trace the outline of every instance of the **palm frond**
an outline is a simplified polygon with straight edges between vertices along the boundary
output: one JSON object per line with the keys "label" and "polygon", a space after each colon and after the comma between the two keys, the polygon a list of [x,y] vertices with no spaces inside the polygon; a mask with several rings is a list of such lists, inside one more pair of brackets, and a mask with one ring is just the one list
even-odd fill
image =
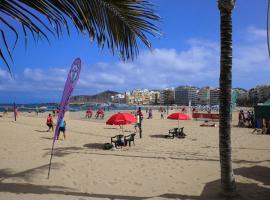
{"label": "palm frond", "polygon": [[[1,30],[2,37],[5,42],[5,49],[12,61],[12,56],[5,38],[5,31],[12,31],[16,36],[15,47],[19,37],[17,27],[11,25],[15,22],[20,23],[22,26],[25,43],[27,43],[28,37],[28,32],[31,32],[32,36],[35,41],[41,38],[44,38],[49,41],[48,34],[51,34],[56,37],[60,37],[65,32],[69,33],[70,26],[75,26],[78,31],[88,35],[89,39],[97,42],[100,48],[104,48],[105,44],[110,49],[113,54],[116,50],[123,60],[132,59],[138,54],[138,46],[140,41],[150,48],[151,44],[146,35],[159,36],[159,29],[155,24],[160,18],[153,9],[153,5],[146,0],[40,0],[36,1],[30,0],[1,0],[0,9],[0,21],[8,28]],[[3,61],[9,66],[6,58],[1,48],[0,55]]]}

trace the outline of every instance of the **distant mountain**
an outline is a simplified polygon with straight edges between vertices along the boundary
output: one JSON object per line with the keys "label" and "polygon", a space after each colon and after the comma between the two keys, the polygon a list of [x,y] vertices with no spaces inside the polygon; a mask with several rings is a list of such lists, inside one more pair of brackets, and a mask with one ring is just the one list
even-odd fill
{"label": "distant mountain", "polygon": [[72,96],[70,100],[70,103],[104,103],[110,101],[110,97],[115,95],[120,93],[118,92],[108,90],[94,95],[84,95]]}

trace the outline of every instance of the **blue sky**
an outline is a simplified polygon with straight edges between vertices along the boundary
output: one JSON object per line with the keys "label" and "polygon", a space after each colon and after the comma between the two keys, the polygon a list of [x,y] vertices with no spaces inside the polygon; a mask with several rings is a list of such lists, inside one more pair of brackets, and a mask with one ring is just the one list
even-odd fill
{"label": "blue sky", "polygon": [[[40,41],[36,44],[33,40],[29,40],[26,50],[23,38],[18,43],[13,55],[15,61],[11,67],[15,78],[11,79],[8,74],[4,63],[0,60],[0,103],[16,102],[21,103],[50,102],[56,102],[60,100],[66,76],[71,64],[76,57],[80,57],[82,61],[82,71],[80,80],[74,92],[76,94],[94,94],[108,89],[120,92],[137,88],[159,89],[181,85],[195,85],[200,87],[209,85],[217,88],[219,77],[219,11],[215,0],[152,0],[158,13],[163,20],[158,23],[163,34],[161,38],[149,37],[153,46],[152,52],[141,45],[140,54],[133,62],[122,63],[117,56],[113,57],[107,49],[100,50],[94,42],[72,30],[70,38],[66,33],[60,39],[50,38],[50,45],[45,41]],[[267,55],[266,36],[266,14],[267,0],[237,0],[233,15],[233,87],[242,87],[248,89],[260,84],[269,83],[270,67],[270,61]]]}

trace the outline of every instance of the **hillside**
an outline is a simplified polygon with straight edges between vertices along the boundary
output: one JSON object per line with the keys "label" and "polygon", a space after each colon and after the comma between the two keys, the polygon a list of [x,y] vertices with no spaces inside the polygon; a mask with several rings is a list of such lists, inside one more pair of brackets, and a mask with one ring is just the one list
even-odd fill
{"label": "hillside", "polygon": [[70,100],[70,103],[104,103],[110,101],[110,97],[114,95],[119,94],[118,92],[112,91],[107,90],[107,91],[102,92],[94,95],[84,95],[72,96]]}

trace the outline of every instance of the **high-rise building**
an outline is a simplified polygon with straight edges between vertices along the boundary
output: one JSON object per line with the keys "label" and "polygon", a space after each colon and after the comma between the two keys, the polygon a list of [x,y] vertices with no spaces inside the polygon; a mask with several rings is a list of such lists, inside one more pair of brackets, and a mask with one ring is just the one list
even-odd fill
{"label": "high-rise building", "polygon": [[152,105],[156,105],[160,103],[160,91],[157,90],[153,90],[149,92],[150,96],[149,104],[150,103]]}
{"label": "high-rise building", "polygon": [[210,104],[211,106],[218,105],[219,105],[219,99],[220,89],[218,88],[214,88],[216,89],[210,89]]}
{"label": "high-rise building", "polygon": [[198,95],[198,104],[203,105],[209,105],[210,103],[210,89],[213,89],[208,86],[206,87],[204,87],[199,90]]}
{"label": "high-rise building", "polygon": [[180,105],[189,105],[189,102],[191,102],[191,105],[196,105],[198,100],[198,89],[197,87],[189,86],[180,86],[176,88],[175,89],[175,104]]}
{"label": "high-rise building", "polygon": [[174,104],[174,99],[175,95],[174,93],[174,89],[170,88],[165,88],[167,89],[161,90],[160,95],[160,104],[165,105],[169,105]]}

